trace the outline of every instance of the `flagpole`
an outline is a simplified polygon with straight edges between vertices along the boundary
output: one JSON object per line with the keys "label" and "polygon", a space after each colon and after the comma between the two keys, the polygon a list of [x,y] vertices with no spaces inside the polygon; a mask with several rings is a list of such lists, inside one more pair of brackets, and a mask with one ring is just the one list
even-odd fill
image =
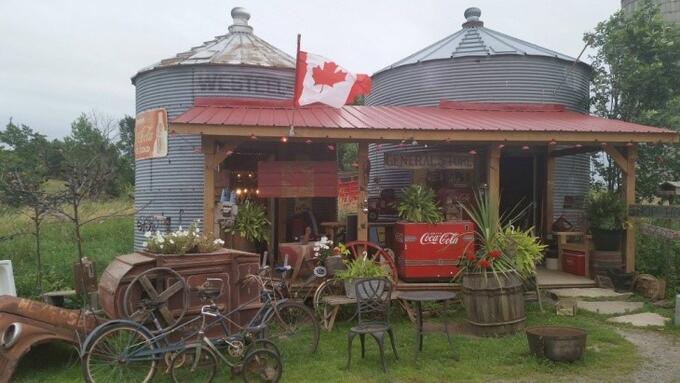
{"label": "flagpole", "polygon": [[291,125],[289,129],[289,136],[294,135],[295,118],[295,114],[299,107],[298,103],[298,99],[300,95],[298,90],[299,88],[299,83],[298,68],[300,56],[301,39],[301,35],[299,32],[297,35],[296,49],[295,68],[295,77],[294,84],[293,99],[292,101],[293,105],[292,110]]}

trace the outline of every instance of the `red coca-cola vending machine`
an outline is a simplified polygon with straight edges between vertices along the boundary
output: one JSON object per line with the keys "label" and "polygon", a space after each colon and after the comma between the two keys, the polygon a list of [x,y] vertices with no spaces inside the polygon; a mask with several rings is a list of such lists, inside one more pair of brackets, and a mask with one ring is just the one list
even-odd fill
{"label": "red coca-cola vending machine", "polygon": [[458,270],[456,266],[458,258],[467,254],[475,254],[474,237],[475,226],[472,222],[462,220],[435,224],[405,223],[396,223],[394,231],[395,241],[395,253],[399,277],[406,281],[450,281]]}

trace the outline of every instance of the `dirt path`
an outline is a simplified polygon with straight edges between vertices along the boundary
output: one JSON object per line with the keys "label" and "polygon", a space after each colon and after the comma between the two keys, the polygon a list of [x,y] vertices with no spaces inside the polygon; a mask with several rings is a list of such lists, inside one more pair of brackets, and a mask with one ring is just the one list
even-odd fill
{"label": "dirt path", "polygon": [[616,331],[627,340],[635,345],[641,357],[645,359],[641,366],[632,375],[630,381],[637,383],[666,382],[680,382],[680,341],[671,336],[666,336],[651,331],[619,329]]}

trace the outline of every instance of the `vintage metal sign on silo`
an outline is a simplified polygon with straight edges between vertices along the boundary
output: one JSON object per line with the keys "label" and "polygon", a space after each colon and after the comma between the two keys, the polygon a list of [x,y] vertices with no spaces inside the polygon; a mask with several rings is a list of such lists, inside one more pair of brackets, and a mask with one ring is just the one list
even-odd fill
{"label": "vintage metal sign on silo", "polygon": [[[590,67],[574,58],[536,45],[485,27],[479,8],[469,8],[464,12],[465,21],[460,30],[419,51],[412,54],[379,71],[372,76],[372,91],[366,100],[367,105],[416,106],[436,106],[442,100],[518,103],[539,103],[562,104],[568,109],[586,113],[589,93]],[[370,145],[369,156],[371,167],[369,195],[376,198],[383,189],[400,189],[411,182],[411,171],[385,168],[383,159],[386,152],[424,150],[422,146],[407,140],[397,145]],[[589,155],[559,157],[556,161],[555,216],[563,213],[563,202],[565,195],[584,195],[589,186]]]}
{"label": "vintage metal sign on silo", "polygon": [[[136,88],[136,113],[144,119],[144,112],[158,109],[167,113],[167,119],[171,120],[192,106],[196,97],[223,97],[288,99],[292,97],[294,80],[294,58],[255,35],[249,23],[250,15],[244,8],[236,7],[230,12],[234,22],[228,28],[228,32],[189,50],[140,70],[131,80]],[[194,220],[203,218],[203,158],[200,135],[182,135],[167,131],[167,141],[163,142],[163,131],[158,129],[157,114],[149,124],[145,124],[146,143],[139,148],[148,151],[135,157],[135,207],[138,211],[135,218],[135,249],[141,248],[144,231],[175,229],[180,225],[188,226]]]}

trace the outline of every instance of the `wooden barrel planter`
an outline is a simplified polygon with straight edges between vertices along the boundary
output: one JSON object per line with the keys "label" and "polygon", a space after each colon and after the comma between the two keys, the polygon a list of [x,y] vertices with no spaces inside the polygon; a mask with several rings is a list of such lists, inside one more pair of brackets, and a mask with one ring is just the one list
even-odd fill
{"label": "wooden barrel planter", "polygon": [[595,250],[591,252],[592,274],[597,275],[607,276],[607,269],[623,270],[624,266],[623,258],[621,251],[605,251]]}
{"label": "wooden barrel planter", "polygon": [[497,278],[491,273],[484,274],[480,273],[469,273],[464,275],[462,283],[463,300],[467,315],[467,320],[475,334],[481,336],[501,336],[515,333],[523,329],[526,321],[525,306],[522,281],[515,273],[499,274]]}

